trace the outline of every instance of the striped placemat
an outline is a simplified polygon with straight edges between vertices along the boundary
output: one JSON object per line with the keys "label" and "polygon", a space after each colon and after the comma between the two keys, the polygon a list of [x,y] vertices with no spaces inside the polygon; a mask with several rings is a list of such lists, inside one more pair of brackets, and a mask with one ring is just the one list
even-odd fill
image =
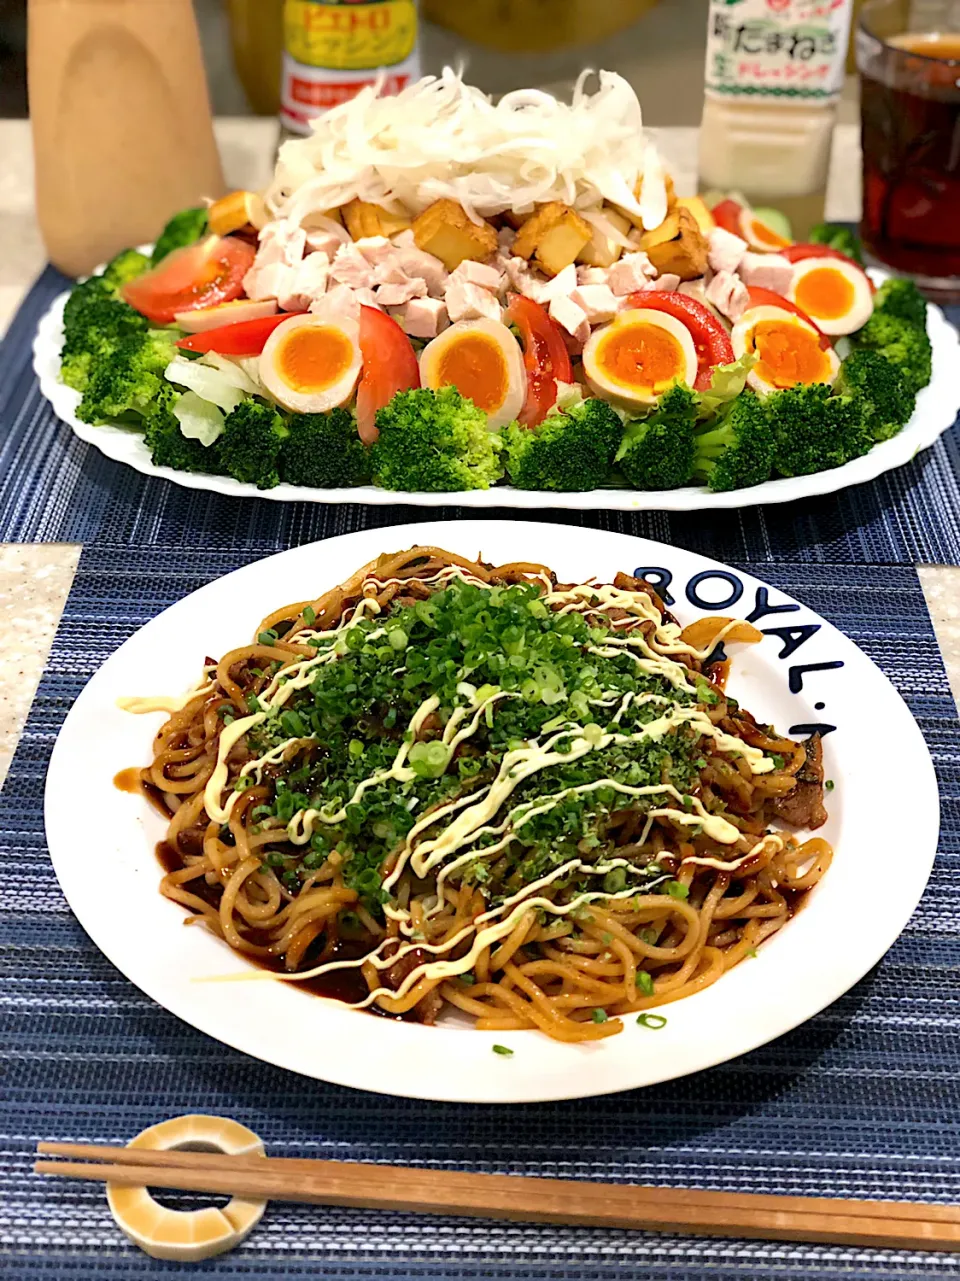
{"label": "striped placemat", "polygon": [[[506,1109],[444,1105],[380,1097],[307,1080],[233,1052],[174,1019],[139,992],[98,953],[72,917],[55,881],[45,846],[41,806],[45,771],[55,736],[79,689],[122,640],[168,604],[257,554],[227,542],[193,553],[148,544],[86,547],[47,668],[0,800],[0,1151],[0,1276],[48,1280],[209,1274],[234,1281],[314,1276],[336,1281],[411,1278],[554,1278],[560,1281],[853,1281],[957,1278],[960,1258],[516,1225],[276,1205],[243,1247],[199,1268],[149,1260],[121,1237],[96,1186],[42,1180],[30,1172],[31,1154],[40,1138],[121,1143],[147,1124],[191,1110],[230,1115],[262,1134],[271,1153],[747,1191],[960,1201],[960,727],[915,570],[803,562],[742,566],[803,600],[846,632],[885,670],[918,719],[937,765],[944,808],[940,855],[928,891],[904,934],[880,965],[849,994],[801,1028],[737,1061],[661,1087],[598,1099]],[[877,804],[897,769],[896,744],[877,743]],[[910,858],[909,804],[890,814]],[[110,868],[90,868],[109,894]]]}
{"label": "striped placemat", "polygon": [[[31,347],[38,319],[70,281],[49,267],[31,290],[0,349],[0,541],[133,544],[152,540],[159,548],[246,546],[262,554],[341,533],[416,519],[421,509],[432,519],[460,517],[460,508],[334,506],[232,498],[187,489],[136,473],[77,439],[47,406],[32,371]],[[960,564],[960,431],[956,426],[915,461],[874,481],[824,498],[771,507],[750,507],[728,512],[681,513],[571,512],[546,509],[537,513],[493,510],[489,515],[558,521],[644,536],[727,561],[918,564],[931,563]]]}

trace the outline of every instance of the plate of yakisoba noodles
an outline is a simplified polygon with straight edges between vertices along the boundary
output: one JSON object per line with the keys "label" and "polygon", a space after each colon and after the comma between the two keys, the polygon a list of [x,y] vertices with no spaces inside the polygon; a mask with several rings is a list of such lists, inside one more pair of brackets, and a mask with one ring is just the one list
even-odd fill
{"label": "plate of yakisoba noodles", "polygon": [[[679,1077],[747,1052],[810,1018],[854,985],[896,940],[921,896],[936,851],[939,807],[932,762],[915,720],[885,676],[838,630],[783,592],[690,552],[623,535],[555,525],[488,521],[424,524],[364,531],[293,549],[233,572],[174,604],[124,643],[87,685],[64,723],[49,768],[45,814],[51,856],[67,900],[92,939],[131,981],[177,1016],[233,1048],[312,1077],[389,1094],[471,1102],[516,1102],[596,1095]],[[897,766],[878,805],[877,745],[896,745]],[[910,859],[889,811],[910,799]]]}

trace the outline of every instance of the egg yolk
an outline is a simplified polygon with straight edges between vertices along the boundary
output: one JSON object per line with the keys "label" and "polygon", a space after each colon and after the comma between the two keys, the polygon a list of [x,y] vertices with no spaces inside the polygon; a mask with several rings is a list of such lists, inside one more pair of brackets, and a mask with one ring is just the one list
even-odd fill
{"label": "egg yolk", "polygon": [[799,278],[796,285],[795,300],[798,306],[812,316],[827,320],[839,319],[847,315],[853,306],[855,299],[854,286],[844,273],[834,268],[824,267],[814,269]]}
{"label": "egg yolk", "polygon": [[353,356],[353,346],[346,334],[334,327],[303,325],[294,329],[280,346],[277,355],[278,372],[288,386],[297,392],[306,393],[324,391],[332,385],[349,369]]}
{"label": "egg yolk", "polygon": [[770,246],[774,248],[781,248],[792,243],[758,220],[752,219],[749,224],[751,237],[757,243]]}
{"label": "egg yolk", "polygon": [[680,342],[663,327],[647,323],[614,325],[597,351],[597,365],[614,381],[626,388],[660,391],[686,372],[686,361]]}
{"label": "egg yolk", "polygon": [[509,379],[506,361],[498,344],[490,337],[481,333],[469,333],[448,344],[439,355],[434,375],[437,386],[454,386],[464,396],[485,412],[495,411],[502,405],[507,393]]}
{"label": "egg yolk", "polygon": [[755,369],[756,374],[764,383],[781,389],[795,385],[829,381],[831,368],[827,354],[820,346],[818,335],[804,326],[784,320],[762,320],[755,326],[752,336],[754,349],[759,359]]}

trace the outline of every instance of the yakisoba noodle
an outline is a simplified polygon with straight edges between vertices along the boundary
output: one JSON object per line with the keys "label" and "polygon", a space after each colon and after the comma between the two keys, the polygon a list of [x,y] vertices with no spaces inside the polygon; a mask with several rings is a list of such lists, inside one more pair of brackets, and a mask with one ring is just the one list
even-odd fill
{"label": "yakisoba noodle", "polygon": [[493,567],[431,547],[419,547],[374,561],[321,597],[279,609],[265,619],[255,640],[213,661],[158,734],[141,784],[170,817],[162,893],[186,907],[234,949],[287,977],[380,1013],[432,1022],[446,1004],[470,1015],[480,1029],[538,1028],[560,1041],[600,1040],[621,1030],[617,1015],[662,1006],[711,985],[783,925],[830,864],[832,849],[823,839],[794,839],[784,826],[813,829],[825,821],[819,739],[796,742],[759,723],[723,691],[727,665],[707,662],[716,644],[759,640],[750,624],[708,617],[681,631],[649,584],[622,574],[611,584],[559,584],[549,568],[524,562]]}

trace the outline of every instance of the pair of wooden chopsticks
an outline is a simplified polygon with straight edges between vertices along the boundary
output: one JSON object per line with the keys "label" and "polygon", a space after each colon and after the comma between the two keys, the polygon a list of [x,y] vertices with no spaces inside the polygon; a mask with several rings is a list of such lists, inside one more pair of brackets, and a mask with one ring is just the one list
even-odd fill
{"label": "pair of wooden chopsticks", "polygon": [[579,1226],[645,1230],[758,1239],[941,1251],[960,1251],[960,1206],[715,1192],[517,1176],[494,1175],[306,1159],[243,1157],[193,1151],[156,1151],[95,1145],[40,1143],[37,1154],[73,1159],[36,1161],[36,1173],[131,1185],[330,1205]]}

